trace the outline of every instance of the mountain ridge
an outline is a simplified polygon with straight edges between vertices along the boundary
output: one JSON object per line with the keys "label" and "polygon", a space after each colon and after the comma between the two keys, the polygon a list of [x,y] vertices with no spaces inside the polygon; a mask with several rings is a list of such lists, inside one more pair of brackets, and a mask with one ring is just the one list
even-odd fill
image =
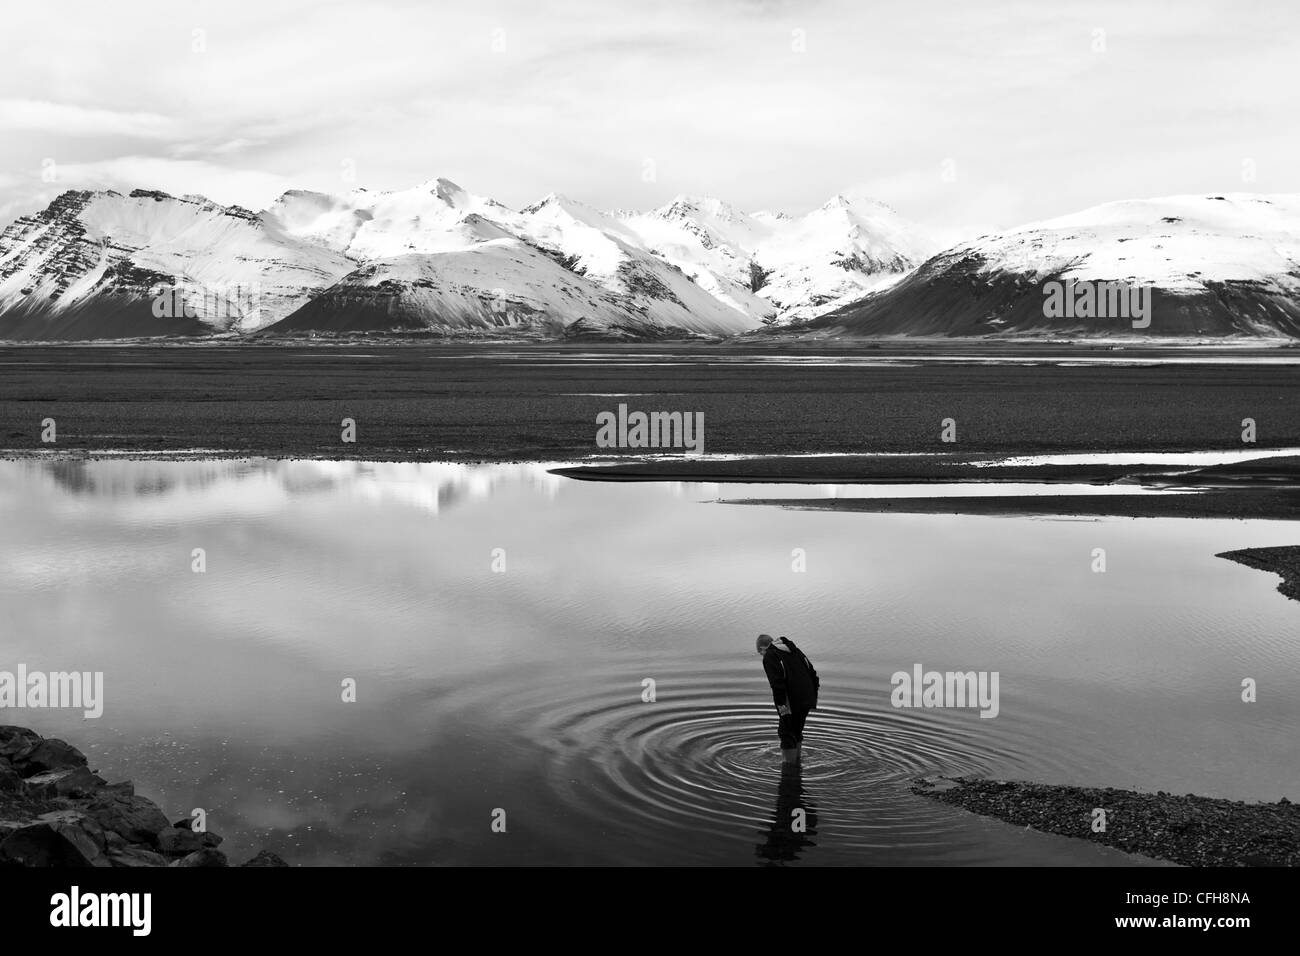
{"label": "mountain ridge", "polygon": [[740,212],[722,200],[683,197],[680,217],[659,215],[673,205],[646,213],[605,212],[554,192],[519,210],[470,192],[447,178],[437,178],[394,192],[287,190],[261,212],[222,205],[199,195],[174,196],[159,190],[68,190],[40,212],[14,220],[0,235],[0,339],[92,339],[142,335],[439,329],[490,329],[560,335],[569,325],[596,336],[730,335],[806,316],[916,265],[923,238],[906,220],[881,221],[873,204],[854,220],[819,223],[806,217],[765,218]]}
{"label": "mountain ridge", "polygon": [[[929,258],[893,286],[800,324],[796,330],[846,338],[893,336],[1188,339],[1236,337],[1283,340],[1300,337],[1300,194],[1229,193],[1115,201],[957,244]],[[1135,322],[1122,315],[1054,315],[1046,305],[1055,287],[1072,285],[1100,287],[1109,284],[1150,292],[1150,314]]]}

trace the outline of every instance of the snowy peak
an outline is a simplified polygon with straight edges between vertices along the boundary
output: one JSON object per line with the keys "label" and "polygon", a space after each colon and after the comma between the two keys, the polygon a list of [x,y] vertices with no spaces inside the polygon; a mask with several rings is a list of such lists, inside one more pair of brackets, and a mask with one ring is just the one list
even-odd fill
{"label": "snowy peak", "polygon": [[784,323],[806,318],[864,296],[896,280],[935,251],[932,240],[885,205],[848,190],[801,217],[767,211],[745,215],[721,200],[680,196],[671,203],[648,214],[621,214],[619,218],[640,235],[646,247],[673,263],[705,287],[729,291],[723,294],[756,297],[759,304],[747,307],[766,322]]}
{"label": "snowy peak", "polygon": [[616,216],[553,193],[524,210],[525,219],[520,228],[532,243],[555,254],[569,267],[608,292],[628,300],[633,309],[662,325],[696,331],[746,331],[759,323],[746,301],[742,302],[677,267],[672,261],[646,247],[639,234]]}
{"label": "snowy peak", "polygon": [[1300,256],[1300,194],[1266,196],[1239,193],[1207,196],[1180,196],[1106,203],[1071,215],[1027,225],[964,246],[988,262],[987,271],[996,269],[1038,274],[1062,272],[1068,277],[1096,279],[1124,279],[1192,292],[1204,289],[1208,283],[1231,281],[1266,282],[1291,288]]}
{"label": "snowy peak", "polygon": [[472,204],[472,197],[459,185],[446,178],[437,178],[421,184],[416,188],[426,190],[436,198],[449,206],[456,208],[466,208]]}
{"label": "snowy peak", "polygon": [[[812,325],[851,334],[969,335],[1013,335],[1025,337],[1141,338],[1168,337],[1207,339],[1224,337],[1285,338],[1300,336],[1300,195],[1227,194],[1183,196],[1107,203],[1055,219],[1033,223],[955,246],[930,259],[892,290],[813,321]],[[1050,285],[1088,290],[1100,283],[1147,291],[1152,311],[1135,324],[1126,317],[1045,309],[1045,291]]]}
{"label": "snowy peak", "polygon": [[329,194],[300,190],[285,192],[262,216],[268,230],[276,234],[325,247],[342,254],[351,244],[361,226],[372,218],[365,195],[334,196]]}
{"label": "snowy peak", "polygon": [[381,259],[410,253],[433,254],[466,249],[476,243],[500,237],[501,229],[512,233],[519,216],[492,200],[475,195],[447,179],[440,178],[428,181],[408,190],[368,195],[358,211],[365,218],[345,251],[350,257],[361,260]]}
{"label": "snowy peak", "polygon": [[834,195],[820,208],[824,209],[833,208],[845,208],[863,212],[873,210],[879,210],[890,216],[897,216],[897,212],[890,206],[876,198],[871,192],[861,187],[851,187],[843,190]]}
{"label": "snowy peak", "polygon": [[559,208],[563,209],[576,203],[565,195],[552,191],[533,203],[523,208],[522,212],[528,216],[547,208]]}
{"label": "snowy peak", "polygon": [[[193,195],[177,197],[151,189],[64,193],[42,212],[13,222],[0,236],[0,337],[81,337],[258,330],[298,313],[321,296],[333,304],[307,315],[341,329],[350,321],[346,308],[365,308],[368,323],[501,325],[481,302],[513,301],[531,328],[561,329],[580,319],[584,328],[671,329],[708,334],[728,334],[825,311],[847,298],[857,298],[915,264],[916,232],[885,207],[843,194],[803,217],[745,213],[721,199],[682,195],[655,211],[609,213],[555,192],[518,211],[439,176],[407,189],[387,192],[288,190],[260,213]],[[161,289],[184,293],[184,315],[152,315]],[[233,310],[216,299],[229,287],[257,292]]]}
{"label": "snowy peak", "polygon": [[902,261],[914,266],[938,250],[933,240],[916,226],[899,216],[890,206],[869,198],[839,194],[803,218],[790,231],[802,241],[811,241],[818,245],[817,252],[831,251],[850,256],[857,254],[881,263]]}
{"label": "snowy peak", "polygon": [[719,199],[706,197],[693,197],[685,195],[679,195],[670,203],[650,214],[668,220],[696,219],[705,217],[724,222],[739,222],[745,217],[729,204]]}
{"label": "snowy peak", "polygon": [[[330,249],[266,229],[259,215],[237,206],[224,207],[201,196],[178,198],[159,191],[138,189],[126,195],[114,191],[65,193],[39,214],[17,220],[0,237],[0,318],[30,338],[49,328],[58,337],[98,337],[102,334],[190,334],[216,329],[252,330],[295,310],[314,289],[346,272],[352,264]],[[177,292],[181,297],[157,309],[162,292]]]}
{"label": "snowy peak", "polygon": [[525,224],[537,221],[544,221],[556,224],[564,222],[579,223],[587,227],[605,231],[620,232],[617,220],[592,206],[559,193],[551,192],[540,200],[522,209]]}

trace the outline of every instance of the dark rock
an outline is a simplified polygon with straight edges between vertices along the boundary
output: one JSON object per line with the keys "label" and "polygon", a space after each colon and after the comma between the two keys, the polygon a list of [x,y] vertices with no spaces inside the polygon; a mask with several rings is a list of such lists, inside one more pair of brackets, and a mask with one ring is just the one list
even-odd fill
{"label": "dark rock", "polygon": [[170,864],[175,867],[228,867],[228,860],[224,853],[218,850],[210,848],[202,848]]}
{"label": "dark rock", "polygon": [[128,796],[116,791],[105,789],[98,792],[90,802],[80,808],[92,817],[107,831],[118,833],[130,843],[145,844],[156,847],[159,833],[170,829],[167,818],[155,803],[145,798],[137,796]]}
{"label": "dark rock", "polygon": [[135,789],[132,781],[125,781],[117,783],[108,784],[102,789],[106,791],[128,797],[135,796]]}
{"label": "dark rock", "polygon": [[205,848],[202,836],[191,831],[170,827],[159,833],[157,837],[158,847],[163,854],[170,856],[181,856],[192,853]]}
{"label": "dark rock", "polygon": [[[0,845],[0,863],[13,864],[30,867],[94,867],[92,859],[98,856],[92,844],[88,846],[84,843],[78,844],[71,841],[54,827],[46,823],[38,823],[25,826],[9,835]],[[90,850],[89,857],[85,851]]]}
{"label": "dark rock", "polygon": [[7,746],[14,738],[22,738],[30,742],[33,742],[41,739],[39,734],[29,728],[24,727],[17,725],[0,725],[0,748]]}
{"label": "dark rock", "polygon": [[111,865],[117,867],[164,867],[168,865],[168,860],[160,854],[134,846],[127,846],[120,849],[110,850],[108,855]]}
{"label": "dark rock", "polygon": [[24,783],[28,793],[37,798],[49,799],[58,796],[65,796],[91,792],[104,785],[105,781],[84,766],[44,772],[28,778]]}
{"label": "dark rock", "polygon": [[16,755],[32,748],[41,742],[40,736],[30,729],[12,725],[1,725],[0,730],[0,759],[12,762]]}
{"label": "dark rock", "polygon": [[47,772],[87,766],[87,759],[81,751],[62,740],[56,739],[38,740],[38,742],[17,755],[12,761],[19,773],[26,777]]}
{"label": "dark rock", "polygon": [[94,819],[79,811],[71,810],[63,810],[41,814],[37,822],[48,826],[73,845],[95,866],[106,866],[110,865],[106,854],[106,834]]}
{"label": "dark rock", "polygon": [[54,826],[75,826],[83,830],[101,850],[107,845],[107,834],[97,822],[87,814],[79,810],[68,809],[47,812],[40,815],[36,821]]}
{"label": "dark rock", "polygon": [[204,846],[213,847],[219,846],[223,842],[223,838],[214,832],[205,830],[197,831],[193,829],[193,818],[183,818],[174,822],[172,825],[175,829],[191,832],[198,836]]}
{"label": "dark rock", "polygon": [[239,866],[244,867],[288,867],[287,863],[275,853],[266,850],[262,850],[254,857]]}
{"label": "dark rock", "polygon": [[[228,867],[227,856],[216,848],[224,841],[220,835],[208,831],[193,832],[190,817],[171,824],[156,803],[137,795],[131,781],[109,784],[89,768],[85,754],[61,739],[44,739],[28,728],[0,724],[0,867]],[[278,855],[263,850],[242,866],[288,866]]]}
{"label": "dark rock", "polygon": [[136,845],[129,844],[121,835],[112,831],[104,831],[106,852],[112,865],[116,867],[160,867],[168,865],[168,860],[160,854]]}

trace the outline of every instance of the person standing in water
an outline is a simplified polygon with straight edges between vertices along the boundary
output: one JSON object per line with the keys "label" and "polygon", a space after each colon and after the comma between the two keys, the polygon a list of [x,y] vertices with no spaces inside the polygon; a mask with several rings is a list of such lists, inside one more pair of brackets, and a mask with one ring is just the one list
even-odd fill
{"label": "person standing in water", "polygon": [[756,644],[757,650],[763,659],[763,666],[772,690],[779,718],[778,729],[784,763],[793,765],[800,760],[804,725],[810,711],[816,708],[820,682],[816,671],[809,659],[785,636],[774,640],[769,634],[759,634]]}

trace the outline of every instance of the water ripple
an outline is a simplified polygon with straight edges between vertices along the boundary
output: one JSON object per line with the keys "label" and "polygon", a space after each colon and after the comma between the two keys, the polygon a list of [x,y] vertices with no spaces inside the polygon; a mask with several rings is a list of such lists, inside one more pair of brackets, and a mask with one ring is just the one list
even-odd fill
{"label": "water ripple", "polygon": [[[836,682],[823,687],[821,706],[807,719],[802,766],[793,772],[782,767],[775,716],[757,660],[750,669],[705,662],[646,666],[656,679],[656,701],[643,702],[641,682],[624,662],[584,662],[580,679],[549,672],[522,682],[513,668],[439,696],[438,706],[510,729],[516,748],[544,754],[544,792],[531,795],[534,802],[558,804],[556,818],[567,818],[589,835],[594,828],[605,835],[610,859],[734,860],[738,848],[749,842],[760,861],[793,860],[815,848],[845,862],[913,862],[931,846],[950,863],[972,819],[909,793],[909,781],[923,774],[1000,774],[1017,767],[1029,744],[1015,719],[981,720],[975,711],[903,710],[889,706],[887,677],[835,670]],[[795,811],[803,811],[807,831],[797,833],[790,824]]]}

